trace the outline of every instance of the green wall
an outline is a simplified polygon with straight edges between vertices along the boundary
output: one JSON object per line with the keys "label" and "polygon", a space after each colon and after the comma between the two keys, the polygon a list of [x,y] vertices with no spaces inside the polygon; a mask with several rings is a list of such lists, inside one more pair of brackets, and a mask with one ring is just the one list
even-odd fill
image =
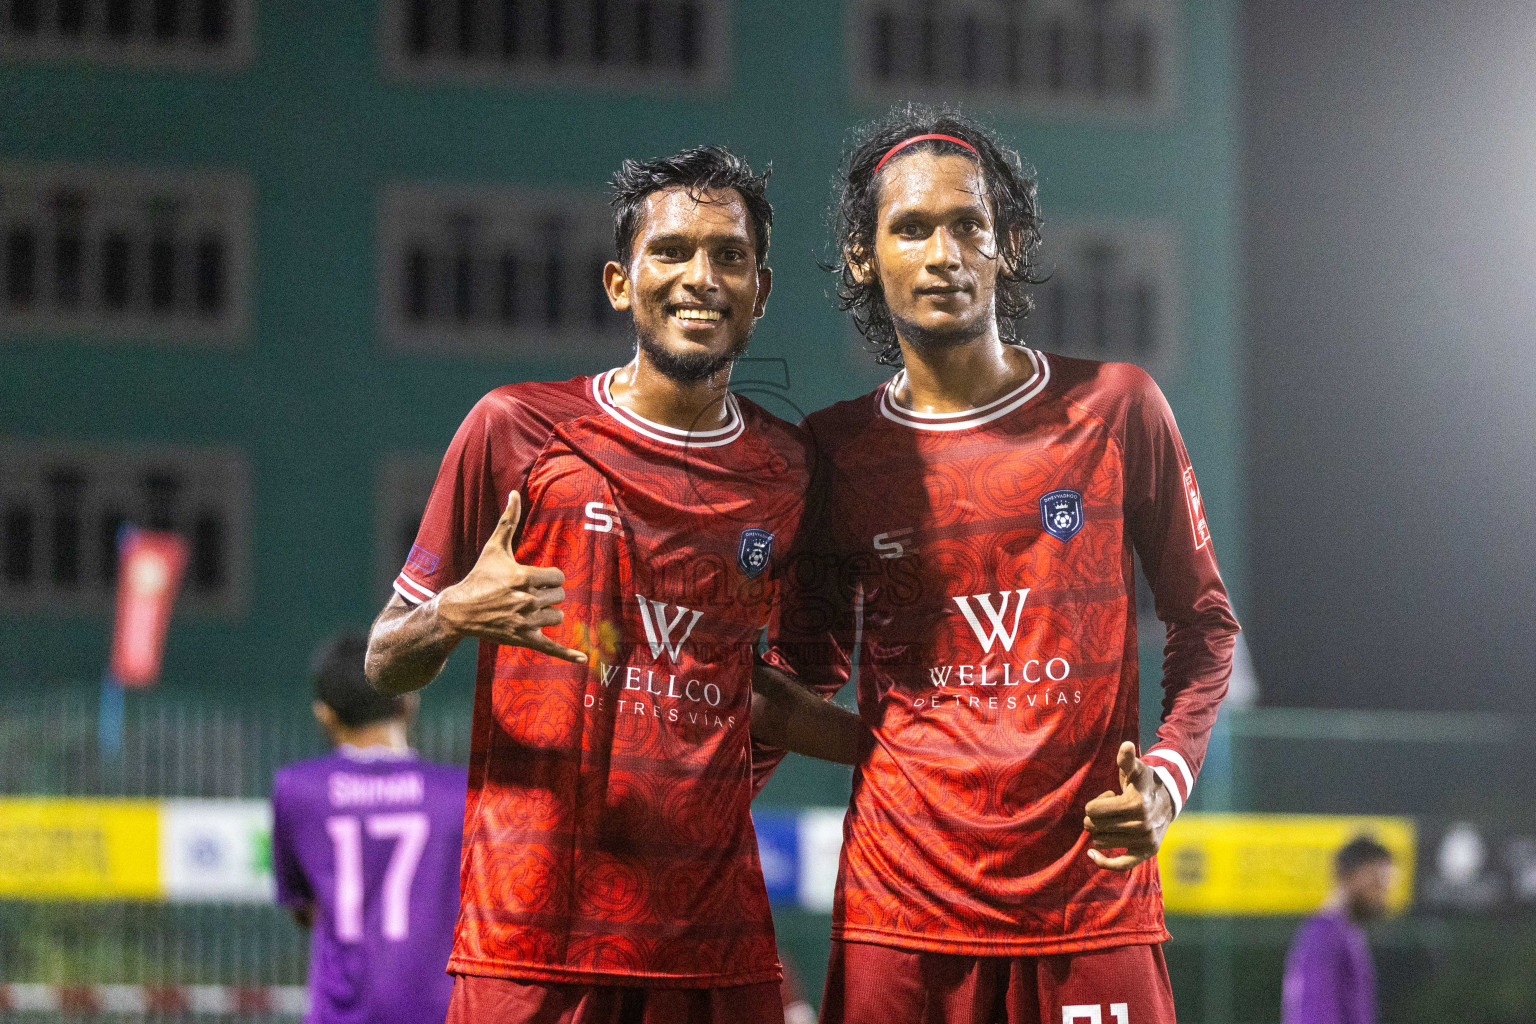
{"label": "green wall", "polygon": [[[383,350],[376,337],[374,236],[378,188],[393,179],[598,187],[621,159],[719,139],[774,169],[776,292],[753,353],[789,359],[795,404],[809,410],[867,387],[848,372],[848,333],[813,262],[824,246],[826,202],[844,131],[879,108],[852,104],[842,52],[844,13],[839,3],[740,2],[733,12],[735,60],[724,87],[698,99],[631,96],[596,88],[429,85],[392,81],[377,48],[378,11],[370,4],[258,3],[255,60],[239,73],[161,71],[15,61],[0,65],[0,159],[239,169],[255,183],[256,269],[251,337],[237,351],[63,338],[4,338],[0,436],[230,444],[246,451],[254,469],[253,564],[248,611],[239,621],[178,620],[167,653],[166,686],[201,686],[261,701],[298,679],[313,641],[331,629],[368,620],[381,602],[373,567],[374,473],[385,450],[439,451],[476,397],[507,380],[565,376],[594,368],[574,361],[433,358]],[[1245,563],[1240,458],[1235,102],[1235,11],[1225,0],[1184,3],[1180,94],[1172,115],[1130,128],[1108,120],[1035,120],[979,107],[1039,170],[1047,234],[1052,216],[1154,217],[1178,226],[1183,257],[1187,330],[1180,370],[1163,380],[1199,470],[1226,576],[1240,600]],[[4,617],[3,670],[9,686],[94,676],[100,669],[109,624],[102,618]]]}
{"label": "green wall", "polygon": [[[866,389],[876,377],[852,374],[849,333],[814,262],[824,249],[826,201],[845,130],[881,108],[853,103],[843,56],[844,10],[834,2],[742,0],[732,10],[734,54],[724,86],[705,96],[637,96],[597,87],[424,84],[392,78],[379,51],[375,3],[303,4],[258,2],[255,58],[238,72],[175,72],[72,62],[0,62],[0,160],[238,169],[255,185],[255,265],[251,335],[236,350],[5,334],[0,322],[0,437],[221,444],[243,449],[253,466],[252,565],[247,612],[237,620],[185,618],[172,625],[164,684],[266,703],[294,691],[314,641],[333,629],[367,622],[382,602],[374,566],[375,478],[385,451],[440,452],[466,409],[489,388],[516,379],[562,377],[596,368],[576,360],[437,358],[388,350],[378,340],[374,243],[378,189],[397,179],[598,188],[620,160],[718,140],[773,168],[775,293],[753,354],[789,360],[793,401],[806,411]],[[1052,217],[1153,217],[1176,226],[1181,245],[1186,330],[1179,367],[1163,379],[1199,471],[1225,573],[1241,607],[1245,563],[1240,456],[1235,5],[1225,0],[1191,0],[1182,5],[1178,100],[1164,118],[1133,124],[1108,118],[1035,118],[978,106],[1039,170],[1047,236]],[[110,626],[105,617],[35,614],[0,617],[0,685],[29,687],[99,674]],[[461,656],[449,687],[464,685],[468,659]]]}

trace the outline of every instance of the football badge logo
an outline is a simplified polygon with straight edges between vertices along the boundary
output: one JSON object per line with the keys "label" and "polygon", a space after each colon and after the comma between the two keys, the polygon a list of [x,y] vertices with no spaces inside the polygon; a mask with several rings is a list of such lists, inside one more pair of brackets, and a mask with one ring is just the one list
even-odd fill
{"label": "football badge logo", "polygon": [[759,528],[746,528],[741,533],[738,548],[738,565],[748,577],[756,577],[766,569],[770,561],[774,540],[774,534]]}
{"label": "football badge logo", "polygon": [[1044,494],[1040,499],[1041,520],[1045,531],[1063,542],[1068,541],[1081,530],[1084,520],[1082,497],[1078,490],[1060,489]]}

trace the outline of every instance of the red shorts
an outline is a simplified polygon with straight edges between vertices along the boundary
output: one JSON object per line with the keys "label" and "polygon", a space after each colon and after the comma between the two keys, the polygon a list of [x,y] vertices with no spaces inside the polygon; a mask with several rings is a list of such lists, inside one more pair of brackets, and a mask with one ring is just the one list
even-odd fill
{"label": "red shorts", "polygon": [[1030,957],[986,957],[911,951],[870,944],[833,940],[820,1024],[1176,1024],[1171,989],[1160,945],[1137,945],[1083,953]]}
{"label": "red shorts", "polygon": [[780,985],[776,982],[720,988],[668,989],[606,985],[523,982],[512,979],[456,974],[445,1024],[784,1024]]}

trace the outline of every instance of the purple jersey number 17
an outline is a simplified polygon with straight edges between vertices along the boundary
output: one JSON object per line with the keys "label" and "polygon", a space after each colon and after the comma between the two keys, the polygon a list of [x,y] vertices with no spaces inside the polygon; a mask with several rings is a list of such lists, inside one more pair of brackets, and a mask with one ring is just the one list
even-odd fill
{"label": "purple jersey number 17", "polygon": [[430,832],[430,819],[422,812],[375,813],[364,817],[338,815],[327,818],[326,827],[333,843],[336,885],[335,932],[337,939],[344,942],[360,942],[363,938],[364,916],[364,891],[362,834],[364,830],[372,838],[391,838],[395,840],[384,875],[382,891],[382,934],[386,939],[401,941],[409,937],[410,897],[413,880]]}

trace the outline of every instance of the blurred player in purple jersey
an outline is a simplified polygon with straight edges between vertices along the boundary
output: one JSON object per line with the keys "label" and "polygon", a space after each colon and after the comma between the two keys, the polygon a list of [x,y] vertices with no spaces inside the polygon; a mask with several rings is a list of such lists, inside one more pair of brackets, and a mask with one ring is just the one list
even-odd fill
{"label": "blurred player in purple jersey", "polygon": [[422,762],[406,744],[406,729],[418,705],[414,695],[391,697],[375,692],[364,675],[365,635],[342,634],[320,650],[314,666],[314,714],[337,749],[330,755],[286,766],[275,776],[273,850],[278,902],[289,908],[301,925],[312,928],[308,1024],[346,1024],[387,1021],[393,1024],[442,1024],[453,984],[445,971],[459,904],[459,867],[466,786],[464,769]]}
{"label": "blurred player in purple jersey", "polygon": [[1385,914],[1395,869],[1390,851],[1371,838],[1361,836],[1342,847],[1335,857],[1336,890],[1321,912],[1306,921],[1295,935],[1287,958],[1283,989],[1282,1024],[1376,1024],[1378,1017],[1375,970],[1362,925]]}

